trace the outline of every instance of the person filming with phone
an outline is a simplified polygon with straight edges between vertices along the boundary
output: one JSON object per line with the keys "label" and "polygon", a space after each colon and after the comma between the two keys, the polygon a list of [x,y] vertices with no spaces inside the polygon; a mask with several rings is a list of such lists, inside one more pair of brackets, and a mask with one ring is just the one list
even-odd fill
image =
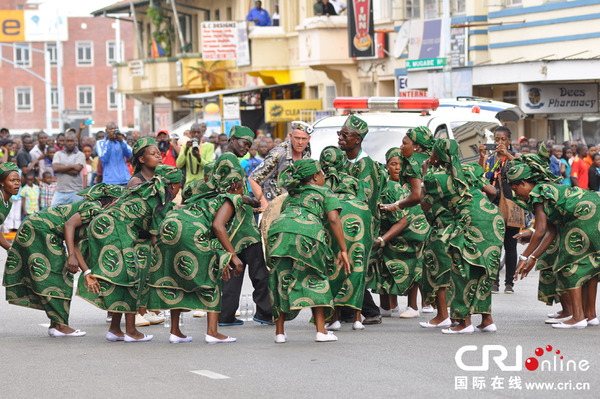
{"label": "person filming with phone", "polygon": [[194,181],[199,180],[204,178],[203,170],[205,165],[213,160],[214,152],[214,146],[211,144],[203,144],[201,139],[204,132],[200,123],[194,123],[190,129],[192,139],[186,142],[185,146],[181,150],[176,160],[176,166],[179,168],[185,168],[185,187]]}
{"label": "person filming with phone", "polygon": [[[505,174],[508,168],[508,161],[512,161],[516,155],[513,151],[511,143],[511,132],[506,126],[499,126],[494,133],[494,144],[481,144],[479,148],[479,163],[485,171],[485,175],[491,185],[496,188],[497,196],[492,202],[499,207],[504,219],[506,228],[504,241],[505,257],[505,294],[514,294],[514,283],[513,279],[517,262],[517,239],[513,237],[520,232],[520,228],[525,227],[525,215],[523,210],[512,201],[512,191]],[[492,293],[499,293],[499,281],[494,281],[492,285]]]}
{"label": "person filming with phone", "polygon": [[99,154],[102,167],[102,175],[96,175],[101,177],[96,182],[103,182],[107,184],[114,184],[126,186],[131,176],[125,160],[132,158],[132,150],[125,140],[125,136],[118,128],[115,122],[109,122],[106,126],[104,142],[100,147],[103,148],[103,152]]}

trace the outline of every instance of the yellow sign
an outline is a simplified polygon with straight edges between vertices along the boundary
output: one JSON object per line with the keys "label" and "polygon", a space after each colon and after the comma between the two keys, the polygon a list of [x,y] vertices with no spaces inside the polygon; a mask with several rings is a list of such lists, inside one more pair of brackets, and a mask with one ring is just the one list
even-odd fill
{"label": "yellow sign", "polygon": [[25,27],[24,10],[0,10],[0,42],[21,42],[25,41]]}
{"label": "yellow sign", "polygon": [[315,100],[265,100],[265,121],[268,123],[289,122],[300,119],[300,111],[317,111],[322,110],[322,100],[319,99]]}

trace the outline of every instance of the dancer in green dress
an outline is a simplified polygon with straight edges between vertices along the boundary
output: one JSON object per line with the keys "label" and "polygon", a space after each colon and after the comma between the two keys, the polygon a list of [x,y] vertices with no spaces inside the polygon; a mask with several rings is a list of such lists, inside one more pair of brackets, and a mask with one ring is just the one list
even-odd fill
{"label": "dancer in green dress", "polygon": [[[353,330],[365,329],[361,321],[361,312],[365,287],[365,277],[368,257],[373,240],[372,223],[372,214],[366,201],[365,190],[369,188],[367,184],[349,175],[344,169],[347,159],[346,153],[334,146],[324,148],[320,156],[320,163],[324,173],[325,187],[329,187],[340,202],[341,208],[340,217],[343,227],[352,273],[348,274],[338,271],[329,277],[335,307],[348,307],[354,310]],[[339,313],[336,311],[328,330],[338,330],[342,327],[339,318]],[[337,244],[333,239],[330,245],[334,253],[339,251]],[[329,228],[328,222],[324,227]]]}
{"label": "dancer in green dress", "polygon": [[325,218],[329,221],[334,238],[341,249],[337,258],[338,269],[343,266],[346,273],[350,273],[350,267],[342,224],[339,216],[340,206],[339,201],[328,188],[322,187],[325,183],[322,171],[318,162],[310,159],[303,159],[297,161],[282,172],[280,178],[286,186],[289,194],[282,205],[281,213],[269,228],[266,248],[267,256],[267,267],[270,273],[269,286],[274,318],[276,322],[276,343],[284,343],[287,339],[284,330],[284,321],[294,319],[302,308],[312,308],[317,333],[316,342],[336,341],[337,337],[332,332],[326,333],[325,328],[326,310],[333,311],[334,304],[328,276],[336,273],[336,264],[333,253],[329,247],[327,233],[324,227]]}
{"label": "dancer in green dress", "polygon": [[[98,296],[87,293],[80,287],[78,294],[98,307],[113,312],[113,318],[106,338],[111,341],[141,342],[152,339],[151,335],[147,336],[139,332],[135,327],[135,313],[139,306],[146,281],[141,280],[140,264],[144,263],[148,254],[144,251],[136,251],[135,244],[139,239],[139,232],[146,230],[155,236],[166,214],[174,205],[172,201],[181,187],[182,173],[176,168],[160,164],[156,169],[154,177],[150,181],[128,189],[117,202],[94,218],[88,228],[88,238],[90,249],[91,268],[93,276],[100,280],[101,291]],[[121,313],[125,313],[126,329],[125,334],[120,330]]]}
{"label": "dancer in green dress", "polygon": [[[491,315],[491,285],[497,276],[504,233],[504,221],[498,208],[489,201],[482,191],[485,185],[482,174],[474,177],[476,185],[470,188],[459,160],[458,145],[455,140],[441,139],[435,142],[430,159],[431,164],[442,169],[446,174],[446,179],[436,180],[438,193],[444,193],[437,198],[452,214],[448,240],[452,264],[448,297],[452,312],[451,317],[459,323],[456,327],[442,330],[446,334],[463,334],[475,331],[492,332],[497,330]],[[482,314],[482,323],[476,328],[471,325],[471,314]],[[448,192],[442,191],[443,186]]]}
{"label": "dancer in green dress", "polygon": [[[12,207],[12,202],[11,198],[13,195],[17,195],[21,186],[21,180],[18,167],[13,162],[9,162],[0,164],[0,193],[2,196],[2,203],[0,203],[0,225],[3,224]],[[0,244],[4,249],[8,251],[10,247],[10,244],[6,239],[3,234],[0,234]]]}
{"label": "dancer in green dress", "polygon": [[[73,275],[79,270],[78,265],[69,265],[64,245],[67,230],[66,225],[76,215],[79,221],[77,231],[71,229],[71,233],[78,238],[84,233],[88,223],[122,191],[122,187],[112,187],[101,183],[77,194],[86,199],[66,205],[48,208],[27,216],[19,228],[13,244],[8,253],[3,284],[6,288],[6,296],[9,303],[17,305],[45,311],[50,320],[49,335],[53,337],[77,337],[85,335],[85,332],[69,327],[69,319],[70,307],[73,290]],[[83,265],[82,272],[87,273],[87,267]],[[69,252],[71,256],[75,256],[75,250]]]}
{"label": "dancer in green dress", "polygon": [[569,320],[551,325],[560,329],[582,328],[599,325],[595,307],[598,278],[600,271],[600,231],[599,227],[600,215],[598,211],[600,204],[600,197],[597,193],[554,183],[555,178],[549,171],[548,157],[542,157],[534,155],[523,156],[512,160],[507,175],[511,187],[521,201],[525,202],[528,208],[534,210],[535,218],[535,231],[527,247],[520,258],[515,277],[526,277],[543,254],[549,250],[553,241],[557,238],[558,246],[557,260],[553,265],[555,275],[558,280],[557,293],[568,296],[573,316]]}
{"label": "dancer in green dress", "polygon": [[[370,288],[375,289],[380,293],[381,303],[397,303],[396,295],[408,295],[408,309],[403,318],[409,318],[407,312],[413,310],[418,317],[417,295],[423,267],[423,250],[425,242],[429,234],[430,227],[420,207],[415,206],[396,211],[383,212],[381,220],[380,236],[374,241],[372,258],[375,264],[377,279]],[[404,186],[399,183],[401,151],[399,148],[391,148],[386,154],[386,165],[389,175],[389,180],[381,195],[381,203],[395,203],[402,200],[410,195],[410,191]]]}
{"label": "dancer in green dress", "polygon": [[216,161],[214,170],[202,189],[203,193],[189,198],[183,208],[171,211],[161,225],[156,244],[157,255],[149,276],[150,295],[149,308],[153,310],[171,309],[171,328],[170,343],[190,342],[193,338],[182,333],[179,326],[180,311],[201,309],[208,312],[207,331],[205,338],[206,343],[233,342],[237,339],[218,333],[217,328],[221,302],[222,280],[229,280],[231,270],[235,267],[234,274],[239,276],[243,270],[243,264],[236,254],[230,238],[237,234],[243,219],[244,204],[241,197],[245,173],[238,160],[232,153],[225,153]]}

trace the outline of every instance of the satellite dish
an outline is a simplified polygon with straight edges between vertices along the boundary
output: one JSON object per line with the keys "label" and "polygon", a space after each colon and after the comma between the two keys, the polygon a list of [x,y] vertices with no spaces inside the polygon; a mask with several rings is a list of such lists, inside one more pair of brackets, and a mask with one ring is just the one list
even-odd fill
{"label": "satellite dish", "polygon": [[404,23],[398,32],[394,44],[393,54],[394,58],[399,59],[406,48],[408,44],[409,38],[410,24],[410,20],[409,22]]}

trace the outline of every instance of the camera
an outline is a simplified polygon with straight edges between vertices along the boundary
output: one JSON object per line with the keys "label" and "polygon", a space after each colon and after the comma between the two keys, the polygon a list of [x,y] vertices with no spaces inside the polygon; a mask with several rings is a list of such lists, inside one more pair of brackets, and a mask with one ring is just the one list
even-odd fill
{"label": "camera", "polygon": [[485,146],[486,150],[491,151],[495,151],[497,147],[498,146],[494,143],[486,143]]}
{"label": "camera", "polygon": [[192,149],[199,149],[200,147],[200,143],[198,139],[194,138],[192,140]]}
{"label": "camera", "polygon": [[115,129],[114,132],[115,136],[123,136],[123,134],[119,129]]}

